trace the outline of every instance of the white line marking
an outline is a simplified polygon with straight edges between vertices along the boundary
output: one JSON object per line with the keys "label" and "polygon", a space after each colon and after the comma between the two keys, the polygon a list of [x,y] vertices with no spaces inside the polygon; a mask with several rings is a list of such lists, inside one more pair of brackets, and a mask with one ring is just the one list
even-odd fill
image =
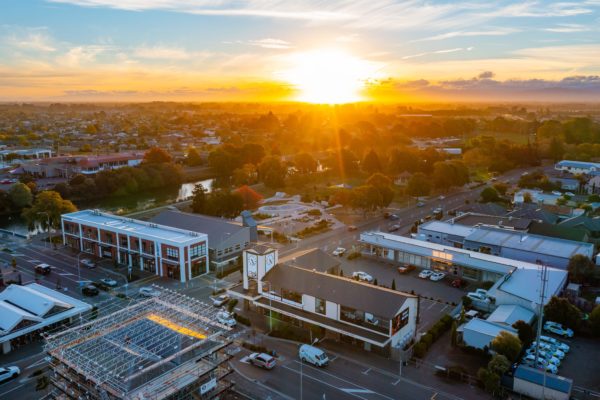
{"label": "white line marking", "polygon": [[341,392],[342,391],[350,394],[359,393],[367,394],[376,393],[372,391],[367,389],[354,389],[344,388],[340,388]]}
{"label": "white line marking", "polygon": [[396,386],[398,383],[402,381],[402,379],[398,379],[398,380],[392,383],[392,385]]}
{"label": "white line marking", "polygon": [[368,368],[368,369],[362,372],[362,374],[367,375],[368,375],[368,374],[371,370],[371,368]]}
{"label": "white line marking", "polygon": [[12,389],[2,393],[0,393],[0,398],[4,398],[4,396],[11,392],[16,390],[24,386],[26,384],[22,384],[17,386]]}
{"label": "white line marking", "polygon": [[339,357],[337,355],[333,357],[330,359],[330,362],[336,361],[335,360]]}
{"label": "white line marking", "polygon": [[[305,373],[304,372],[303,376],[310,379],[314,380],[332,388],[339,390],[343,390],[327,382]],[[299,375],[299,371],[289,367],[285,365],[282,365],[282,368],[290,370]],[[365,400],[367,400],[366,398],[358,395],[354,393],[348,393],[355,397]]]}
{"label": "white line marking", "polygon": [[428,310],[430,309],[437,304],[435,302],[434,303],[433,301],[430,306],[425,310]]}

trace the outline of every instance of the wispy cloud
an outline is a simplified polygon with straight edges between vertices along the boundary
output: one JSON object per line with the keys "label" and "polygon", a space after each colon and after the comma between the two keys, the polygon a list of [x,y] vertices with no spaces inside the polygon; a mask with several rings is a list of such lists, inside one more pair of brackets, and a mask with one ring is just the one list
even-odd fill
{"label": "wispy cloud", "polygon": [[459,52],[464,51],[469,51],[473,50],[474,47],[466,47],[468,48],[456,47],[458,48],[454,48],[438,50],[429,52],[423,52],[415,54],[402,57],[403,60],[405,60],[422,57],[425,56],[435,54],[442,54]]}
{"label": "wispy cloud", "polygon": [[507,35],[521,31],[515,28],[499,28],[497,29],[488,30],[466,31],[456,31],[448,32],[432,36],[414,40],[411,42],[436,41],[459,37],[489,36],[502,36]]}
{"label": "wispy cloud", "polygon": [[238,44],[254,46],[263,48],[268,49],[275,49],[279,50],[284,49],[289,49],[293,47],[290,42],[281,39],[269,38],[263,38],[265,39],[251,40],[246,40],[226,41],[222,43],[227,44]]}
{"label": "wispy cloud", "polygon": [[564,33],[571,33],[588,31],[591,30],[587,27],[583,25],[579,24],[558,24],[558,25],[554,27],[546,28],[544,30],[549,32]]}
{"label": "wispy cloud", "polygon": [[185,50],[181,48],[176,47],[158,46],[142,46],[134,49],[133,55],[138,58],[146,59],[177,60],[187,60],[191,58],[191,54]]}
{"label": "wispy cloud", "polygon": [[52,42],[50,38],[44,31],[44,29],[34,28],[23,34],[12,34],[7,37],[6,42],[8,45],[21,50],[30,50],[42,52],[52,52],[56,51],[56,47]]}

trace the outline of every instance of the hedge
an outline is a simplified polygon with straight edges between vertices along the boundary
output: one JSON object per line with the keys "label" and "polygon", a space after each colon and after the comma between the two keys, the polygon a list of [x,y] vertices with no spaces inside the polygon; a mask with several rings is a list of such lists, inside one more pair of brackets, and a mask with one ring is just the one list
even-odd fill
{"label": "hedge", "polygon": [[434,342],[445,332],[450,329],[453,320],[450,316],[446,314],[429,329],[426,334],[422,336],[419,342],[414,345],[413,350],[413,356],[419,358],[424,357],[426,353]]}

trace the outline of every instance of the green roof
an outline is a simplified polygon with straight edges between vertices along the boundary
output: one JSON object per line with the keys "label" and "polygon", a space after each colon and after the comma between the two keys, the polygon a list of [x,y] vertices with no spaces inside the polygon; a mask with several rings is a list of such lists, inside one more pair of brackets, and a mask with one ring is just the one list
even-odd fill
{"label": "green roof", "polygon": [[529,228],[529,233],[533,234],[576,241],[586,241],[588,237],[588,231],[585,229],[547,223],[545,222],[533,222]]}

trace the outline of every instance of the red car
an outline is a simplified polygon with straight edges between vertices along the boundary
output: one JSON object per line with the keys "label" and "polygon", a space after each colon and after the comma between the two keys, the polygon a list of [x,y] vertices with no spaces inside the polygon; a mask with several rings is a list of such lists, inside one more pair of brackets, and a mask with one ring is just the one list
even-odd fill
{"label": "red car", "polygon": [[459,278],[458,278],[451,281],[451,286],[456,288],[460,288],[464,286],[465,286],[466,282]]}
{"label": "red car", "polygon": [[401,274],[406,274],[416,269],[414,265],[406,264],[399,267],[398,268],[398,272]]}

